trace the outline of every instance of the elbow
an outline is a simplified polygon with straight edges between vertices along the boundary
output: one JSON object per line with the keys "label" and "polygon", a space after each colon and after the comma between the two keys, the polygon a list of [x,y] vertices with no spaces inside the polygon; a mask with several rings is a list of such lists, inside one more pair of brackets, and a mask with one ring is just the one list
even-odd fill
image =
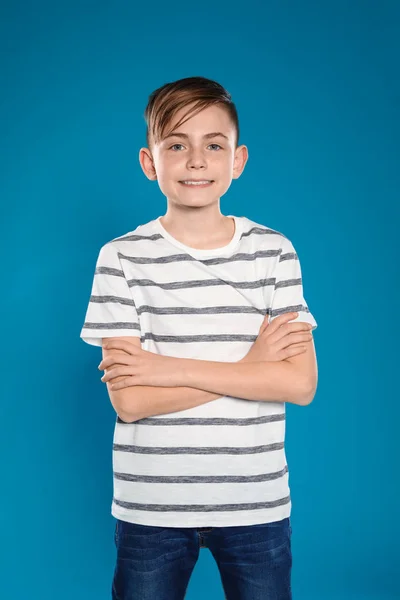
{"label": "elbow", "polygon": [[119,418],[125,423],[132,423],[139,419],[138,418],[137,415],[132,413],[132,388],[124,388],[120,390],[115,391],[110,389],[108,382],[107,385],[110,400],[113,407]]}
{"label": "elbow", "polygon": [[124,423],[129,424],[135,422],[137,419],[135,417],[120,410],[117,412],[118,416]]}
{"label": "elbow", "polygon": [[121,402],[119,405],[118,415],[123,422],[126,423],[132,423],[138,420],[138,419],[137,415],[132,413],[131,406],[131,401],[129,404],[129,408],[126,402]]}
{"label": "elbow", "polygon": [[296,403],[300,406],[308,406],[313,400],[315,396],[316,392],[317,385],[316,381],[307,381],[305,385],[297,387],[296,396]]}

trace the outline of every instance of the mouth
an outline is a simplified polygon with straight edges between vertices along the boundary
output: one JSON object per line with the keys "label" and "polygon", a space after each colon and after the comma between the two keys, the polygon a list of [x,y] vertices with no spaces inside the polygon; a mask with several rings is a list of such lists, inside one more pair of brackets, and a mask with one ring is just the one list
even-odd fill
{"label": "mouth", "polygon": [[188,188],[205,188],[211,186],[214,181],[215,180],[200,180],[197,182],[193,180],[194,181],[188,182],[190,181],[184,182],[186,181],[179,181],[180,184]]}

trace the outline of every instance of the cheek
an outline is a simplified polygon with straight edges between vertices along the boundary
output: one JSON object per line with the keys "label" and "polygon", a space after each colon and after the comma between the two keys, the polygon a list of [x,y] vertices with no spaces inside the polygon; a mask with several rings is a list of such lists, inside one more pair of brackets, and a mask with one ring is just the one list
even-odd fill
{"label": "cheek", "polygon": [[233,163],[230,157],[226,156],[222,157],[217,160],[215,160],[213,165],[209,165],[216,169],[216,172],[221,174],[222,177],[226,177],[227,178],[231,177],[233,170]]}
{"label": "cheek", "polygon": [[175,174],[182,168],[182,163],[184,163],[183,159],[175,156],[170,156],[164,159],[158,166],[158,173],[160,178],[164,180],[173,179]]}
{"label": "cheek", "polygon": [[212,163],[218,164],[222,167],[227,171],[232,168],[233,164],[233,159],[231,155],[226,153],[222,154],[217,154],[214,159]]}

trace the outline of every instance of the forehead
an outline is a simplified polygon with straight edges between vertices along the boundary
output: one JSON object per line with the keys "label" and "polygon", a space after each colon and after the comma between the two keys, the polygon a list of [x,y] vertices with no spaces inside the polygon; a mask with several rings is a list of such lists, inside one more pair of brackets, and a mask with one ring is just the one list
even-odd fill
{"label": "forehead", "polygon": [[[184,116],[193,106],[185,107],[176,112],[168,125],[168,130],[195,134],[205,132],[220,131],[229,136],[233,130],[233,126],[230,120],[227,110],[217,105],[208,106],[195,114],[185,118]],[[184,122],[180,126],[176,126],[182,118]]]}

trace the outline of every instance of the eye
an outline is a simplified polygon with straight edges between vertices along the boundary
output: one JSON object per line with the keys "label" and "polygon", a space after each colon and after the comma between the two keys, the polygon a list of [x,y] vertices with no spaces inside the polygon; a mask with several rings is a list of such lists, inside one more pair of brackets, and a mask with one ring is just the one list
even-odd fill
{"label": "eye", "polygon": [[[168,149],[172,149],[176,147],[177,146],[184,146],[181,144],[177,143],[173,145]],[[220,145],[216,144],[211,144],[208,146],[216,146],[220,149],[222,149],[222,147]]]}

